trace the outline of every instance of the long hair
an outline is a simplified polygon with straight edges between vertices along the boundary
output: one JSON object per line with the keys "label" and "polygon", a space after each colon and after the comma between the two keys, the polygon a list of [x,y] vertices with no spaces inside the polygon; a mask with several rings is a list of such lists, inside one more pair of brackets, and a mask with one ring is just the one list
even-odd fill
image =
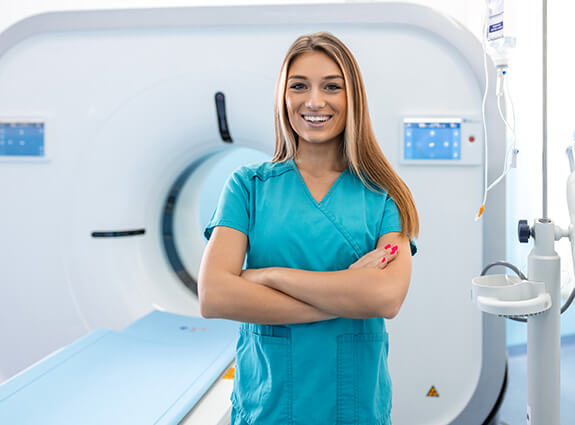
{"label": "long hair", "polygon": [[277,84],[274,115],[276,142],[273,163],[296,157],[298,137],[289,122],[285,101],[288,71],[289,67],[295,58],[306,52],[321,51],[339,65],[344,77],[347,102],[347,118],[341,151],[352,172],[359,177],[366,187],[374,191],[383,190],[394,200],[398,208],[402,225],[402,232],[411,239],[416,238],[419,232],[419,218],[411,192],[405,183],[394,170],[380,148],[373,131],[369,115],[366,92],[359,67],[351,52],[338,38],[327,32],[319,32],[298,37],[289,48],[281,67]]}

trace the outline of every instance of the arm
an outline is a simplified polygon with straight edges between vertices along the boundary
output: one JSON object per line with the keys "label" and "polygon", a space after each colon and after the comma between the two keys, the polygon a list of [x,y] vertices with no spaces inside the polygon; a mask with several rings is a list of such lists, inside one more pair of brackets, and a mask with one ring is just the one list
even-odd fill
{"label": "arm", "polygon": [[406,296],[411,276],[411,256],[408,238],[397,231],[383,235],[378,241],[377,250],[389,244],[398,245],[397,256],[383,270],[372,267],[356,268],[332,272],[315,272],[284,268],[269,268],[261,277],[261,283],[271,287],[322,310],[338,316],[352,318],[362,318],[379,317],[392,318],[396,316]]}
{"label": "arm", "polygon": [[330,319],[336,317],[308,304],[276,290],[250,281],[239,276],[241,272],[245,256],[247,244],[247,237],[244,233],[228,227],[218,226],[214,230],[203,255],[198,278],[198,293],[202,317],[211,318],[222,318],[246,322],[265,324],[279,324],[311,322]]}

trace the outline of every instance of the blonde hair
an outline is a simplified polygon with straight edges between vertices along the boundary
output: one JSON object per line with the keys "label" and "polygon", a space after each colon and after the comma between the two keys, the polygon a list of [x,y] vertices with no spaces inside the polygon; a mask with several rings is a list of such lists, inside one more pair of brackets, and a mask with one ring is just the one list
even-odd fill
{"label": "blonde hair", "polygon": [[347,117],[341,151],[351,170],[371,190],[384,190],[397,204],[402,225],[402,232],[412,239],[419,234],[419,218],[411,192],[405,183],[394,170],[381,150],[373,132],[368,110],[367,98],[364,85],[359,67],[351,52],[338,38],[327,32],[318,32],[298,37],[290,47],[282,64],[277,84],[274,116],[276,141],[273,163],[295,157],[297,150],[297,135],[289,123],[285,100],[288,71],[290,65],[296,57],[306,52],[321,51],[338,64],[344,76],[347,101]]}

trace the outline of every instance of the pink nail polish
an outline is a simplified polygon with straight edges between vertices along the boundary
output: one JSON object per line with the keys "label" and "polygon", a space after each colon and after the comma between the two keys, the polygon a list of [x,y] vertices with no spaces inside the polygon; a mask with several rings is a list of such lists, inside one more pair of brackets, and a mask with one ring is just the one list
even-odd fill
{"label": "pink nail polish", "polygon": [[391,244],[389,244],[385,246],[384,249],[389,249],[391,246]]}
{"label": "pink nail polish", "polygon": [[384,263],[386,261],[386,257],[383,257],[381,262]]}

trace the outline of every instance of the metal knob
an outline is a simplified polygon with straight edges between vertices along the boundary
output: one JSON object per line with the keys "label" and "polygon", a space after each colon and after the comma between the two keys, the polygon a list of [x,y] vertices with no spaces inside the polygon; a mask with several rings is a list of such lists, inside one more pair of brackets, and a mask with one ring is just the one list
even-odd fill
{"label": "metal knob", "polygon": [[518,225],[518,235],[520,243],[526,243],[528,242],[531,235],[531,233],[529,225],[527,220],[519,220]]}

